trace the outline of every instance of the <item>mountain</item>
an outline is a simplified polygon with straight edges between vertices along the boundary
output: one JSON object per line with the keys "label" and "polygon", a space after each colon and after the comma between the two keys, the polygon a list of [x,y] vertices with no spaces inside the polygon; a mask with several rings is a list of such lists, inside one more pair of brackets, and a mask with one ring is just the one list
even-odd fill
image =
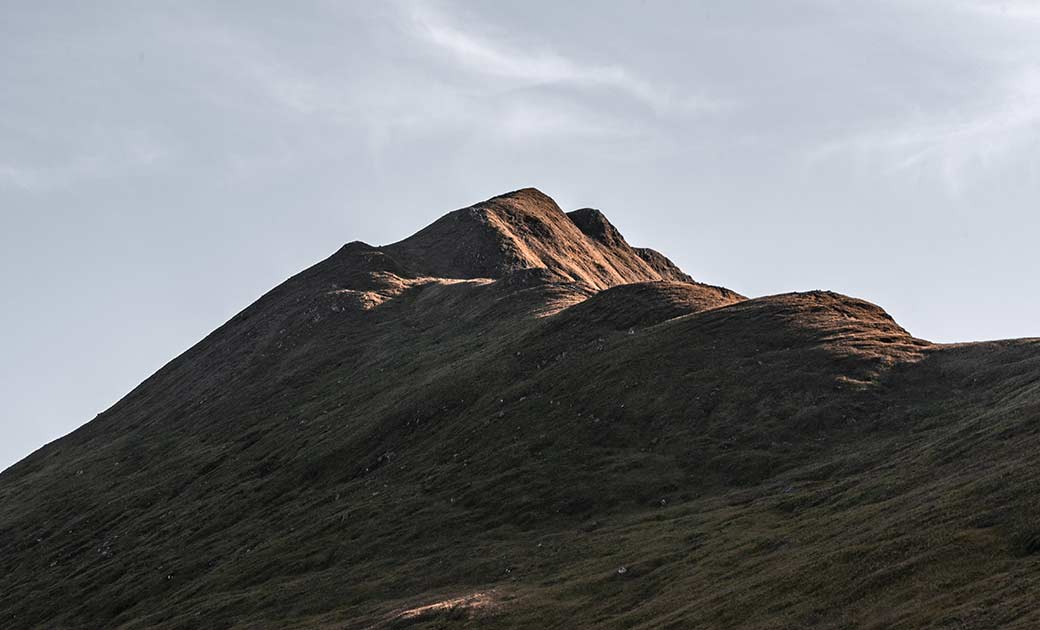
{"label": "mountain", "polygon": [[597,209],[564,212],[545,194],[526,188],[450,213],[406,240],[379,248],[355,241],[270,291],[87,424],[0,473],[0,628],[361,628],[384,627],[673,628],[706,627],[791,628],[1040,627],[1040,339],[942,345],[915,338],[875,304],[823,290],[754,298],[695,281],[657,251],[632,247]]}

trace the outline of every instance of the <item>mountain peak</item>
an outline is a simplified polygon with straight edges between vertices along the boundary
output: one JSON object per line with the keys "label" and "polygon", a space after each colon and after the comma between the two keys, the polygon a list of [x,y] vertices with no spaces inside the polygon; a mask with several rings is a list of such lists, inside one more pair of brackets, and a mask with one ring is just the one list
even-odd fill
{"label": "mountain peak", "polygon": [[593,240],[608,246],[627,246],[625,239],[600,210],[592,208],[583,208],[567,213],[567,215],[582,233]]}
{"label": "mountain peak", "polygon": [[551,197],[535,187],[526,187],[494,196],[487,200],[488,202],[501,199],[507,199],[528,200],[537,202],[555,204],[555,202]]}
{"label": "mountain peak", "polygon": [[551,198],[535,188],[525,188],[493,197],[483,202],[451,212],[411,237],[384,247],[383,251],[397,260],[414,275],[450,278],[499,278],[523,269],[545,269],[564,280],[584,284],[595,290],[626,283],[678,279],[675,275],[663,275],[628,244],[620,233],[600,211],[588,208],[565,214]]}

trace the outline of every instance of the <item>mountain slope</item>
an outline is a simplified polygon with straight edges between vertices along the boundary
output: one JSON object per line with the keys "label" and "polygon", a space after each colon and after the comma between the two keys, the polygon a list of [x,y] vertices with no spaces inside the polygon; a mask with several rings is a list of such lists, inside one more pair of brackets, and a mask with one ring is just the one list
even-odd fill
{"label": "mountain slope", "polygon": [[695,283],[660,253],[632,248],[598,210],[563,212],[541,192],[526,188],[447,215],[407,240],[379,248],[356,242],[280,285],[154,375],[99,417],[0,474],[0,623],[5,627],[468,627],[486,623],[522,627],[1031,627],[1039,623],[1040,522],[1037,518],[1040,340],[942,346],[915,339],[875,305],[833,293],[811,292],[749,299],[726,289]]}

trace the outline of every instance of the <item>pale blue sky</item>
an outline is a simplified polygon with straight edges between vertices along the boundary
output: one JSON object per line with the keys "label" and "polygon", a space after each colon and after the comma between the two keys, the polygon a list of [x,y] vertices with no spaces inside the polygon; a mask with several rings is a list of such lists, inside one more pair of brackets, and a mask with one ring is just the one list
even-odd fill
{"label": "pale blue sky", "polygon": [[518,187],[537,186],[567,208],[599,206],[635,244],[661,249],[696,278],[754,295],[824,287],[878,302],[917,336],[944,342],[1040,335],[1037,239],[1040,234],[1040,3],[1030,1],[940,0],[741,2],[326,2],[3,2],[0,6],[0,276],[3,351],[0,355],[0,469],[88,420],[272,286],[355,238],[379,245],[402,238],[448,211]]}

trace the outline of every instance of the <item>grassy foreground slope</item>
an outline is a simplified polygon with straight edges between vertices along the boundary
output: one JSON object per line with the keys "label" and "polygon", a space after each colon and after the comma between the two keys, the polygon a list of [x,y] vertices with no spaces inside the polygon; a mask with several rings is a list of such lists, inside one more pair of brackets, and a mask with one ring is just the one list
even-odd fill
{"label": "grassy foreground slope", "polygon": [[567,215],[540,192],[526,189],[454,212],[403,242],[380,248],[354,242],[270,292],[86,425],[0,474],[0,626],[7,628],[213,628],[526,627],[975,628],[1040,626],[1040,339],[940,346],[914,338],[872,304],[833,293],[814,292],[749,299],[726,289],[695,283],[656,251],[632,248],[599,212],[586,209]]}

